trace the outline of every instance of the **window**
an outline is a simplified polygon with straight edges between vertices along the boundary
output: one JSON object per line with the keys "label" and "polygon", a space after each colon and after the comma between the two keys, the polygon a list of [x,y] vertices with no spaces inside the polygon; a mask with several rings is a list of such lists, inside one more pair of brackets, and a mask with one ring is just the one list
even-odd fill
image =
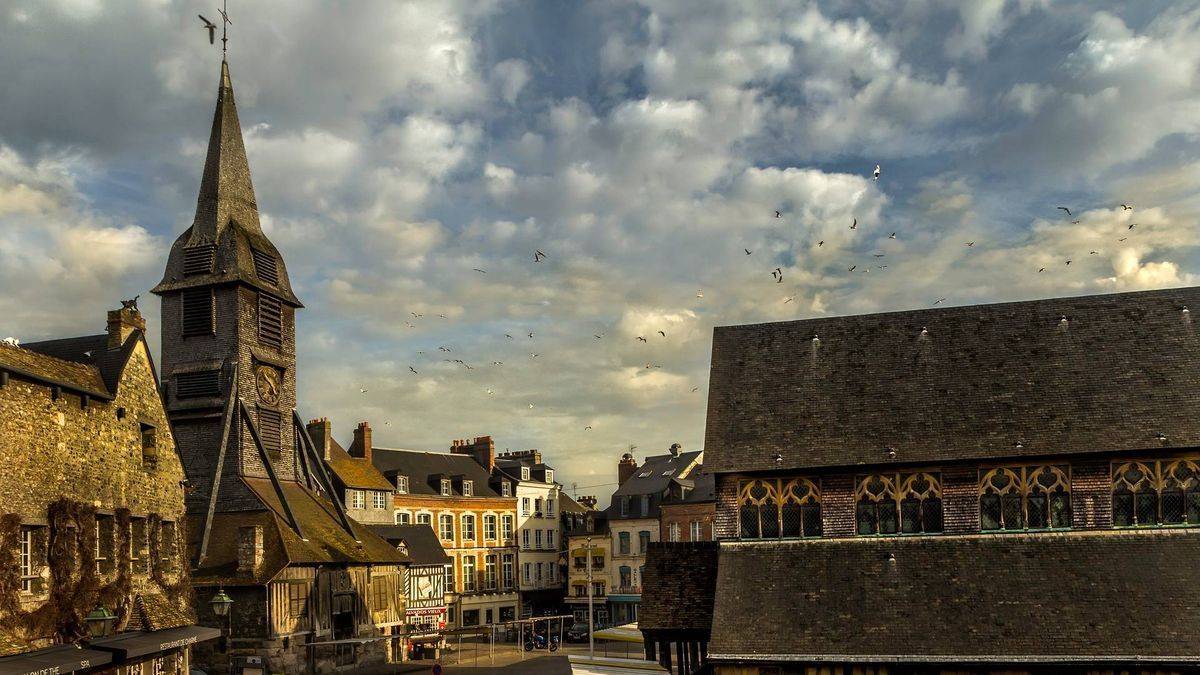
{"label": "window", "polygon": [[32,594],[35,580],[39,577],[35,574],[34,555],[35,538],[33,528],[22,527],[20,531],[20,550],[19,559],[21,582],[21,592]]}
{"label": "window", "polygon": [[178,545],[176,525],[173,521],[162,521],[160,527],[160,541],[159,552],[160,560],[163,564],[165,569],[169,571],[174,571],[178,553],[177,547]]}
{"label": "window", "polygon": [[857,508],[856,512],[857,530],[859,535],[892,534],[940,533],[942,529],[942,507],[939,475],[932,473],[916,473],[912,474],[880,474],[860,477],[856,491]]}
{"label": "window", "polygon": [[556,580],[556,565],[553,563],[547,563],[547,569],[548,581],[553,584]]}
{"label": "window", "polygon": [[175,392],[176,398],[183,399],[190,398],[219,396],[221,392],[219,386],[219,370],[209,370],[189,373],[180,373],[175,376]]}
{"label": "window", "polygon": [[469,480],[464,480],[462,483],[462,492],[463,496],[473,496],[473,481]]}
{"label": "window", "polygon": [[648,516],[650,508],[650,495],[641,495],[641,516]]}
{"label": "window", "polygon": [[604,596],[604,582],[593,582],[593,597],[600,597]]}
{"label": "window", "polygon": [[630,546],[631,536],[630,532],[621,532],[618,534],[619,542],[619,553],[625,555],[630,554]]}
{"label": "window", "polygon": [[535,564],[536,574],[536,580],[539,585],[543,581],[543,562],[538,562]]}
{"label": "window", "polygon": [[278,349],[282,347],[283,334],[282,303],[278,298],[261,292],[258,296],[258,340],[260,344]]}
{"label": "window", "polygon": [[255,273],[261,280],[271,284],[278,284],[278,267],[274,256],[270,253],[251,246],[251,255],[255,269]]}
{"label": "window", "polygon": [[419,524],[432,525],[432,514],[428,513],[418,513],[416,517],[416,522]]}
{"label": "window", "polygon": [[620,496],[618,500],[619,508],[621,516],[628,516],[629,496]]}
{"label": "window", "polygon": [[979,489],[980,519],[981,529],[985,531],[1066,528],[1071,527],[1070,482],[1067,466],[1029,466],[1025,467],[996,468],[982,474]]}
{"label": "window", "polygon": [[211,273],[215,259],[216,244],[202,244],[184,248],[184,276],[193,276]]}
{"label": "window", "polygon": [[680,528],[678,522],[671,522],[669,526],[669,542],[676,542],[680,541]]}
{"label": "window", "polygon": [[440,492],[442,496],[451,496],[451,481],[447,479],[442,479],[440,482]]}
{"label": "window", "polygon": [[379,611],[387,610],[390,605],[390,595],[386,577],[376,577],[371,581],[372,603],[372,610]]}
{"label": "window", "polygon": [[538,529],[539,530],[535,530],[535,549],[542,549],[542,530]]}
{"label": "window", "polygon": [[534,503],[534,513],[535,517],[542,517],[543,513],[543,500],[540,498],[535,498]]}
{"label": "window", "polygon": [[409,484],[408,477],[403,475],[397,475],[395,478],[395,494],[408,494],[409,490]]}
{"label": "window", "polygon": [[395,514],[395,520],[396,524],[407,525],[411,523],[411,519],[412,517],[410,513],[406,512],[397,511]]}
{"label": "window", "polygon": [[530,530],[526,529],[522,531],[522,549],[530,549]]}
{"label": "window", "polygon": [[555,530],[551,529],[546,530],[546,534],[547,548],[552,549],[555,547],[554,541],[554,531]]}
{"label": "window", "polygon": [[475,542],[475,516],[471,514],[465,514],[461,516],[462,522],[462,530],[461,537],[464,542]]}
{"label": "window", "polygon": [[545,469],[545,481],[543,482],[550,483],[554,483],[554,471],[550,469]]}
{"label": "window", "polygon": [[308,611],[309,586],[307,582],[292,582],[287,584],[288,588],[288,600],[289,616],[294,619],[301,619],[307,617]]}
{"label": "window", "polygon": [[465,627],[475,626],[479,625],[480,610],[476,609],[462,611],[462,625]]}
{"label": "window", "polygon": [[527,516],[531,513],[530,504],[530,498],[526,497],[522,499],[522,503],[521,516]]}
{"label": "window", "polygon": [[501,481],[501,492],[502,496],[507,497],[512,496],[511,491],[511,484],[506,481]]}
{"label": "window", "polygon": [[493,624],[493,609],[489,608],[485,610],[485,624]]}
{"label": "window", "polygon": [[813,537],[822,536],[821,495],[818,485],[808,478],[798,477],[789,479],[766,479],[743,482],[739,487],[738,499],[739,509],[739,530],[741,538]]}
{"label": "window", "polygon": [[114,518],[110,515],[96,514],[96,568],[98,573],[107,574],[113,570],[114,562]]}
{"label": "window", "polygon": [[483,520],[483,534],[485,540],[495,540],[497,537],[497,517],[494,515],[484,515]]}
{"label": "window", "polygon": [[632,568],[628,566],[621,566],[619,569],[619,588],[626,591],[632,589]]}
{"label": "window", "polygon": [[702,525],[701,521],[692,521],[690,525],[690,541],[702,541]]}
{"label": "window", "polygon": [[505,590],[511,589],[514,585],[513,568],[514,562],[512,554],[502,554],[502,576],[503,586]]}
{"label": "window", "polygon": [[502,539],[507,541],[513,538],[514,520],[511,515],[504,515],[501,520],[502,530],[501,528]]}
{"label": "window", "polygon": [[360,490],[352,489],[347,489],[347,508],[352,509],[364,509],[365,505],[364,492]]}
{"label": "window", "polygon": [[452,515],[448,514],[443,514],[439,516],[439,534],[441,539],[446,540],[454,540],[454,519]]}
{"label": "window", "polygon": [[388,493],[383,491],[373,491],[373,507],[376,509],[387,509],[387,499]]}
{"label": "window", "polygon": [[194,288],[181,291],[182,312],[181,323],[183,337],[210,335],[214,334],[214,296],[211,288]]}
{"label": "window", "polygon": [[146,554],[148,547],[148,543],[146,522],[144,518],[131,518],[130,522],[131,534],[129,542],[131,567],[134,572],[145,572],[147,568]]}
{"label": "window", "polygon": [[1200,461],[1192,459],[1171,459],[1114,464],[1112,476],[1112,504],[1114,525],[1120,527],[1168,525],[1200,525]]}
{"label": "window", "polygon": [[547,518],[551,518],[554,517],[555,500],[551,498],[547,498],[545,504],[545,513]]}
{"label": "window", "polygon": [[497,556],[493,554],[485,556],[485,588],[489,590],[495,590],[497,586]]}
{"label": "window", "polygon": [[530,480],[530,471],[529,467],[521,467],[521,480],[526,481]]}
{"label": "window", "polygon": [[[444,565],[445,577],[445,581],[447,592],[455,592],[456,588],[455,583],[455,567],[453,563]],[[450,611],[454,611],[452,607]],[[453,620],[451,615],[451,621]]]}
{"label": "window", "polygon": [[258,430],[263,449],[271,460],[277,460],[281,457],[282,439],[282,414],[277,410],[268,408],[258,407],[257,412]]}
{"label": "window", "polygon": [[532,583],[532,564],[527,562],[523,564],[524,583],[527,585]]}
{"label": "window", "polygon": [[157,464],[157,446],[156,442],[157,438],[156,429],[153,425],[140,423],[141,442],[142,452],[142,464],[144,468],[149,469],[155,468]]}
{"label": "window", "polygon": [[638,533],[639,541],[639,553],[643,554],[647,552],[648,546],[651,539],[650,532],[648,531],[641,531]]}

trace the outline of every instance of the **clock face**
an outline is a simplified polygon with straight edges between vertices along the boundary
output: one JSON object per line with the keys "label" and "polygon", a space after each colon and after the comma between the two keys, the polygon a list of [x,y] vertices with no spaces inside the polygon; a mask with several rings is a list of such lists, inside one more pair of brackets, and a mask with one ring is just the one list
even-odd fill
{"label": "clock face", "polygon": [[260,400],[268,405],[277,405],[279,401],[280,391],[280,378],[279,371],[269,366],[258,366],[256,370],[256,387]]}

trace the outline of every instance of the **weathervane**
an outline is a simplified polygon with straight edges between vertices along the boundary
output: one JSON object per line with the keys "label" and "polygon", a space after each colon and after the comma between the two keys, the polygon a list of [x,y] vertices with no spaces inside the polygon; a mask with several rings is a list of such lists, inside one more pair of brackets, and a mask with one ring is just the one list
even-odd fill
{"label": "weathervane", "polygon": [[[223,0],[223,6],[217,10],[220,14],[222,18],[222,49],[223,59],[227,51],[227,46],[228,40],[227,33],[227,29],[232,23],[228,17],[227,10],[227,0]],[[215,44],[215,34],[216,24],[207,19],[202,15],[197,15],[203,23],[209,34],[210,44]]]}

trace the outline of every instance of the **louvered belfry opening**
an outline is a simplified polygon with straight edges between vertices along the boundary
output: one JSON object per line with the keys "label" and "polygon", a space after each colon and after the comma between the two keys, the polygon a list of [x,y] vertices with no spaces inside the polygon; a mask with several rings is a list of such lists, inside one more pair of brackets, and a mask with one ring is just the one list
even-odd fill
{"label": "louvered belfry opening", "polygon": [[278,349],[282,347],[283,330],[282,325],[282,303],[280,299],[265,293],[260,293],[258,305],[258,336],[260,344]]}
{"label": "louvered belfry opening", "polygon": [[263,281],[274,285],[278,285],[278,268],[276,260],[272,254],[253,247],[251,247],[251,252],[254,264],[256,275]]}
{"label": "louvered belfry opening", "polygon": [[214,331],[214,296],[211,288],[195,288],[182,291],[182,334],[186,337],[191,336],[212,335]]}
{"label": "louvered belfry opening", "polygon": [[183,264],[185,277],[212,273],[215,259],[216,244],[202,244],[184,248],[184,260]]}
{"label": "louvered belfry opening", "polygon": [[282,414],[277,410],[259,406],[257,410],[258,429],[263,447],[272,461],[279,459],[281,454],[282,424]]}
{"label": "louvered belfry opening", "polygon": [[176,376],[176,398],[182,398],[211,397],[220,396],[219,379],[219,370],[188,373],[181,373]]}

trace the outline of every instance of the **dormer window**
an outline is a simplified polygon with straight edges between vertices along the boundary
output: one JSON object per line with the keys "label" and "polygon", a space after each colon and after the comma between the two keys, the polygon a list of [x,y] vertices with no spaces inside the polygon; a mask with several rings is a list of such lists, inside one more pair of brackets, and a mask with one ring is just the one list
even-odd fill
{"label": "dormer window", "polygon": [[463,496],[473,496],[473,481],[469,480],[464,480],[462,484],[462,492]]}
{"label": "dormer window", "polygon": [[501,481],[501,492],[502,496],[507,497],[512,496],[511,491],[511,484],[506,481]]}
{"label": "dormer window", "polygon": [[554,482],[554,471],[548,468],[545,472],[545,482],[550,483]]}
{"label": "dormer window", "polygon": [[395,494],[408,494],[409,490],[409,484],[408,477],[403,475],[397,475],[395,479]]}
{"label": "dormer window", "polygon": [[666,477],[670,476],[674,473],[675,469],[673,468],[662,472],[662,476]]}
{"label": "dormer window", "polygon": [[521,480],[526,481],[530,480],[530,471],[529,467],[521,467]]}
{"label": "dormer window", "polygon": [[451,481],[448,479],[441,479],[440,484],[440,492],[442,496],[451,496]]}
{"label": "dormer window", "polygon": [[638,476],[640,478],[646,478],[651,476],[652,474],[652,470],[642,471]]}

